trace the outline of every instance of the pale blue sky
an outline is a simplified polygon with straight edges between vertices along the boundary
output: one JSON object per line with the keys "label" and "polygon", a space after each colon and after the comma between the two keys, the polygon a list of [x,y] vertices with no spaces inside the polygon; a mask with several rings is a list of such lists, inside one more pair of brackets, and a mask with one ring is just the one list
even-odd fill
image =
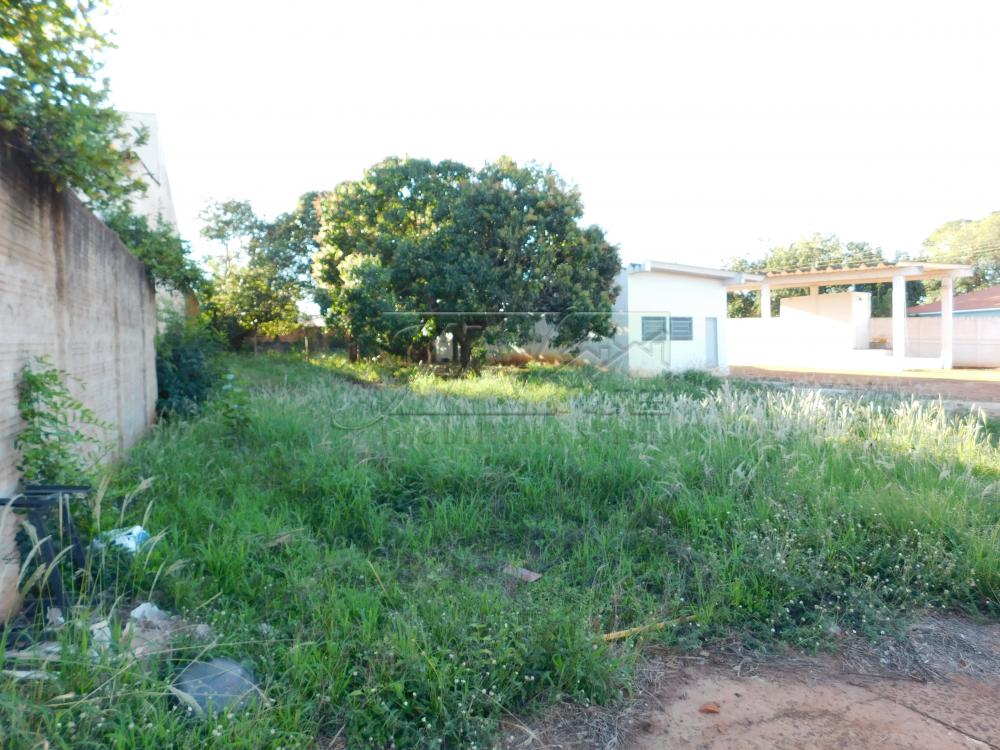
{"label": "pale blue sky", "polygon": [[196,240],[198,211],[208,199],[247,198],[266,216],[290,209],[300,193],[359,177],[365,167],[390,154],[461,160],[475,167],[502,154],[551,165],[583,191],[587,221],[601,225],[626,260],[655,259],[709,264],[818,231],[879,244],[889,251],[916,250],[931,229],[950,218],[975,218],[1000,208],[1000,97],[996,96],[1000,59],[1000,2],[688,2],[668,3],[517,1],[491,2],[329,2],[229,0],[115,0],[111,18],[119,47],[107,61],[116,104],[126,110],[157,112],[182,233]]}

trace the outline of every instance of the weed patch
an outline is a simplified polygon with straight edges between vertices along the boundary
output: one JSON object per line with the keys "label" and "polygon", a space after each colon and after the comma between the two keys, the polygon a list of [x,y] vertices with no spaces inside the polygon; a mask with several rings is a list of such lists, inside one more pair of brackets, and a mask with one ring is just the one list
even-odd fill
{"label": "weed patch", "polygon": [[[221,637],[204,655],[250,660],[268,701],[251,710],[207,724],[190,721],[165,688],[188,660],[185,651],[165,656],[153,670],[119,676],[109,684],[76,672],[27,688],[9,682],[0,710],[25,742],[64,737],[110,748],[159,743],[217,747],[308,747],[318,735],[345,737],[348,747],[488,747],[505,715],[529,713],[557,700],[605,702],[627,692],[638,646],[652,639],[690,649],[733,637],[762,650],[785,644],[812,649],[833,647],[844,632],[876,639],[896,633],[917,610],[954,609],[997,614],[1000,462],[982,419],[949,417],[934,404],[868,402],[790,390],[742,389],[697,375],[634,380],[614,373],[536,364],[450,378],[388,363],[348,364],[344,358],[259,357],[228,362],[247,391],[238,403],[239,425],[221,408],[159,426],[116,474],[103,512],[121,515],[112,502],[146,477],[155,477],[147,526],[166,535],[129,580],[133,597],[152,595],[163,608],[205,620]],[[678,624],[608,645],[602,633],[670,620]],[[511,564],[542,573],[536,582],[511,581],[502,571]],[[86,698],[70,706],[53,698],[68,691]],[[133,506],[123,514],[128,524],[144,510]]]}

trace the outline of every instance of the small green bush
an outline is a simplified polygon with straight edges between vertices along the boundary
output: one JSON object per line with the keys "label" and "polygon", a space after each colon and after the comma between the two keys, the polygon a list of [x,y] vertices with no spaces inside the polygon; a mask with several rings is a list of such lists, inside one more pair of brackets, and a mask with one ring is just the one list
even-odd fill
{"label": "small green bush", "polygon": [[221,346],[217,336],[199,319],[186,319],[176,314],[168,314],[163,329],[156,339],[156,366],[158,385],[157,412],[162,416],[188,416],[198,413],[220,378],[220,371],[216,362]]}
{"label": "small green bush", "polygon": [[212,410],[220,416],[229,433],[233,436],[240,436],[251,424],[249,395],[246,389],[235,377],[232,373],[226,373],[223,378],[221,386],[216,393],[211,403]]}
{"label": "small green bush", "polygon": [[18,409],[25,426],[15,439],[15,447],[20,453],[19,469],[24,483],[67,483],[85,481],[92,464],[94,449],[100,447],[102,433],[109,428],[88,408],[71,394],[67,382],[72,377],[66,371],[56,368],[47,357],[38,357],[23,367],[18,385]]}

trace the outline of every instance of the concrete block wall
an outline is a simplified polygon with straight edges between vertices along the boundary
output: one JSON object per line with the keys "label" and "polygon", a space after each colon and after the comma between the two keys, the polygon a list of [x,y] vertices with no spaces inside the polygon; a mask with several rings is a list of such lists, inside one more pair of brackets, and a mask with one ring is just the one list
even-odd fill
{"label": "concrete block wall", "polygon": [[154,419],[157,392],[154,345],[156,318],[154,291],[141,262],[69,191],[57,192],[45,177],[34,172],[22,154],[10,144],[0,141],[0,496],[9,496],[16,486],[18,458],[12,443],[21,426],[17,408],[17,384],[22,366],[34,356],[46,355],[82,382],[69,384],[75,395],[101,419],[114,425],[110,438],[114,452],[121,453],[144,433]]}

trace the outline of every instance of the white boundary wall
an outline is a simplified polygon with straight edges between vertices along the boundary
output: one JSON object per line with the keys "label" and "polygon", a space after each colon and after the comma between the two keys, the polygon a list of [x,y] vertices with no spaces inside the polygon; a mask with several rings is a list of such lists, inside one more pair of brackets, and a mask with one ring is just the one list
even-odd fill
{"label": "white boundary wall", "polygon": [[[1000,316],[955,316],[953,320],[954,326],[954,367],[1000,367]],[[908,317],[906,321],[907,339],[906,354],[911,357],[940,357],[941,341],[941,317]],[[892,327],[890,318],[871,318],[870,331],[873,338],[885,339],[891,347],[892,340]]]}

